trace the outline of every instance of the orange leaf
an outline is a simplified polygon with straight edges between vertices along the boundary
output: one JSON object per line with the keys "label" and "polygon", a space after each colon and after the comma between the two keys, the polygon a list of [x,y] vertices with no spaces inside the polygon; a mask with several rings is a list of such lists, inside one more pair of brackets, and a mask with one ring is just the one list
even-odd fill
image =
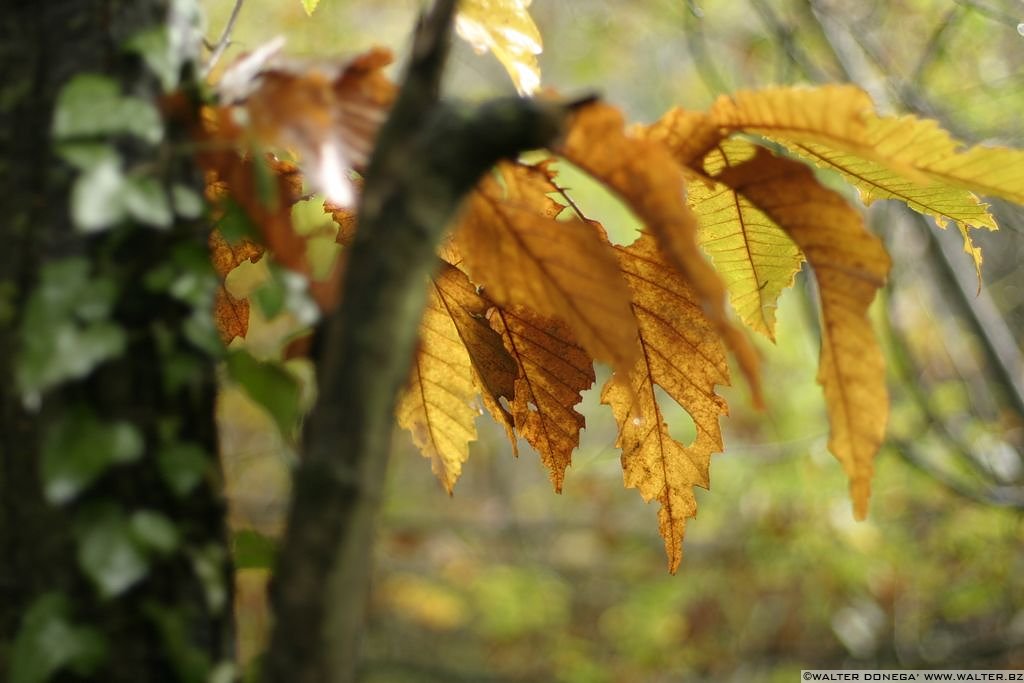
{"label": "orange leaf", "polygon": [[725,308],[726,290],[722,280],[701,253],[697,241],[697,220],[685,202],[686,185],[682,168],[659,143],[625,134],[622,114],[613,107],[599,103],[584,108],[576,115],[561,153],[621,196],[642,221],[698,295],[709,318],[735,355],[750,385],[756,405],[762,404],[759,375],[759,359],[748,339],[728,319]]}
{"label": "orange leaf", "polygon": [[880,240],[865,229],[861,215],[838,194],[819,185],[808,166],[773,155],[760,147],[755,157],[721,172],[717,179],[740,193],[789,233],[813,267],[819,287],[822,311],[822,345],[818,381],[823,385],[831,429],[829,448],[842,464],[848,476],[856,518],[866,517],[874,458],[884,438],[889,406],[882,352],[866,314],[877,290],[885,284],[891,261]]}
{"label": "orange leaf", "polygon": [[556,491],[561,493],[566,469],[571,462],[571,454],[579,443],[579,430],[585,426],[585,418],[573,408],[581,401],[580,392],[590,387],[595,379],[592,360],[576,342],[567,326],[555,318],[542,317],[521,306],[513,306],[505,308],[494,307],[489,314],[492,327],[499,333],[509,354],[514,358],[518,368],[512,411],[516,429],[538,452],[549,473]]}
{"label": "orange leaf", "polygon": [[[627,248],[617,247],[620,264],[633,293],[633,308],[638,321],[642,357],[627,375],[611,377],[602,392],[602,402],[611,406],[619,427],[617,446],[621,447],[625,486],[637,488],[646,501],[659,500],[659,530],[664,540],[670,571],[675,572],[681,559],[686,520],[696,515],[697,508],[692,486],[709,487],[710,455],[724,448],[718,419],[729,412],[725,401],[714,392],[715,385],[728,384],[728,367],[724,348],[716,329],[704,314],[699,298],[673,266],[666,262],[652,237],[646,234]],[[656,396],[656,384],[689,413],[697,429],[694,442],[686,446],[671,437]]]}
{"label": "orange leaf", "polygon": [[545,165],[502,164],[498,167],[505,189],[492,177],[485,177],[471,196],[456,235],[458,250],[474,281],[485,286],[488,296],[504,307],[523,306],[545,316],[556,317],[566,322],[582,346],[594,357],[620,368],[630,367],[636,358],[635,323],[629,305],[629,294],[606,239],[594,226],[579,220],[559,221],[554,218],[563,208],[546,194],[557,190]]}

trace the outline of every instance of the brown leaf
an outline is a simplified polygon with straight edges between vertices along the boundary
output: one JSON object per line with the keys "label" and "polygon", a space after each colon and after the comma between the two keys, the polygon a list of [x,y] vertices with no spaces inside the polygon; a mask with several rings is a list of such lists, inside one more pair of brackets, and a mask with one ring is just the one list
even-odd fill
{"label": "brown leaf", "polygon": [[492,327],[500,334],[506,349],[518,366],[512,412],[516,430],[536,449],[549,472],[555,490],[561,493],[566,469],[570,464],[572,451],[579,445],[579,430],[585,426],[585,418],[573,408],[581,401],[580,392],[590,387],[595,380],[592,360],[576,342],[567,326],[555,318],[542,317],[521,306],[513,306],[505,308],[494,307],[489,316]]}
{"label": "brown leaf", "polygon": [[556,190],[546,165],[530,166],[506,163],[498,166],[505,189],[491,176],[485,177],[471,196],[456,235],[458,251],[473,280],[484,285],[487,295],[503,307],[524,306],[544,316],[556,317],[566,322],[582,346],[594,357],[620,368],[630,367],[636,358],[635,323],[630,309],[628,289],[622,279],[607,241],[594,226],[579,220],[558,221],[554,218],[563,208],[546,194]]}
{"label": "brown leaf", "polygon": [[[653,238],[646,234],[628,247],[616,247],[620,263],[633,294],[633,308],[638,321],[642,356],[627,376],[613,376],[602,390],[602,402],[611,406],[619,427],[618,445],[621,449],[625,486],[637,488],[646,501],[659,500],[659,530],[664,540],[670,571],[675,572],[681,559],[686,520],[697,514],[693,486],[709,487],[710,455],[724,448],[718,419],[729,412],[725,401],[714,392],[715,385],[728,384],[728,367],[724,347],[716,330],[704,313],[699,299],[691,287],[664,258]],[[694,442],[686,446],[671,437],[655,393],[656,384],[689,413],[697,429]]]}
{"label": "brown leaf", "polygon": [[220,285],[215,295],[214,310],[215,324],[223,342],[228,344],[236,337],[244,338],[247,334],[250,308],[247,300],[235,298],[225,287],[224,282],[228,274],[236,267],[245,261],[255,262],[263,253],[262,248],[247,239],[233,245],[229,244],[218,231],[212,230],[208,242],[212,264],[220,279]]}
{"label": "brown leaf", "polygon": [[625,134],[622,114],[613,107],[598,103],[583,109],[576,115],[561,153],[617,193],[639,217],[698,295],[707,315],[735,355],[750,385],[755,404],[762,404],[759,375],[759,359],[748,338],[729,321],[725,308],[726,290],[721,279],[700,251],[697,241],[697,220],[685,202],[686,185],[682,168],[659,143]]}
{"label": "brown leaf", "polygon": [[716,179],[738,191],[784,229],[804,253],[814,269],[819,288],[822,310],[822,346],[818,381],[823,385],[831,429],[829,446],[848,474],[856,518],[866,517],[874,458],[884,438],[889,406],[883,355],[866,313],[877,290],[885,284],[891,261],[880,240],[865,229],[861,215],[836,193],[819,185],[809,167],[759,149],[755,157],[739,165],[724,170]]}
{"label": "brown leaf", "polygon": [[287,149],[299,154],[305,174],[313,185],[338,204],[349,205],[355,200],[347,169],[359,168],[368,160],[377,131],[394,99],[396,88],[381,70],[392,61],[388,50],[376,48],[347,62],[304,61],[273,56],[252,73],[236,74],[229,67],[219,87],[223,96],[233,103],[241,103],[247,113],[249,134],[262,145],[276,150]]}
{"label": "brown leaf", "polygon": [[456,330],[470,358],[485,406],[491,414],[505,429],[514,450],[516,446],[513,418],[500,403],[501,397],[511,402],[514,395],[517,372],[517,363],[506,350],[501,336],[491,328],[487,318],[487,310],[490,304],[480,296],[465,274],[450,264],[442,262],[439,272],[433,277],[432,286],[439,302],[452,320]]}

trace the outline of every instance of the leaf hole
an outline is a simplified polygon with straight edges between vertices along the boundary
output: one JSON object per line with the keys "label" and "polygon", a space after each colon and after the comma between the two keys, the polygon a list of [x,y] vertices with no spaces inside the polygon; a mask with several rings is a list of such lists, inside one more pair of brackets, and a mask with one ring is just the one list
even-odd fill
{"label": "leaf hole", "polygon": [[663,417],[668,426],[669,436],[686,446],[692,445],[696,439],[697,432],[696,426],[690,414],[664,392],[661,388],[655,386],[655,396]]}

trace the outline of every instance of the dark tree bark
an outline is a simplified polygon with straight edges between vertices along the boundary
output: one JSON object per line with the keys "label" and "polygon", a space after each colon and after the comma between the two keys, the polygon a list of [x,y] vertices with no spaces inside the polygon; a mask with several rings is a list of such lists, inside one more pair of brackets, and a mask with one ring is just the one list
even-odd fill
{"label": "dark tree bark", "polygon": [[[203,308],[148,283],[158,271],[176,268],[182,253],[205,254],[207,227],[202,221],[176,218],[162,230],[123,221],[107,230],[86,234],[74,227],[69,212],[69,192],[77,171],[59,158],[50,128],[59,91],[75,74],[100,73],[120,83],[123,92],[156,103],[161,86],[139,58],[125,51],[125,42],[142,31],[166,25],[169,0],[52,0],[41,3],[0,3],[0,559],[0,680],[10,680],[12,661],[26,654],[15,646],[26,615],[43,595],[63,595],[71,623],[90,628],[106,642],[106,656],[87,663],[67,661],[49,674],[59,679],[133,683],[156,681],[205,681],[212,668],[231,656],[229,567],[215,456],[215,351],[199,349],[194,328]],[[26,305],[39,284],[41,268],[71,257],[85,258],[92,278],[100,273],[118,286],[110,319],[125,334],[125,350],[80,377],[71,378],[43,392],[37,406],[24,400],[15,378],[24,348],[40,341],[21,337]],[[114,465],[73,500],[58,506],[44,497],[40,472],[41,450],[57,424],[76,411],[86,411],[100,421],[130,424],[142,438],[141,457],[130,464]],[[174,547],[157,552],[146,546],[146,533],[133,531],[149,570],[124,590],[102,598],[79,558],[88,517],[109,510],[127,520],[143,509],[173,523]],[[201,179],[187,155],[174,153],[185,133],[168,122],[162,142],[148,145],[124,135],[102,141],[113,144],[128,168],[152,174],[167,197],[171,183],[201,192]],[[175,491],[157,465],[159,452],[172,459],[181,445],[205,459],[205,476],[191,492]],[[191,88],[193,69],[185,67],[182,82]]]}

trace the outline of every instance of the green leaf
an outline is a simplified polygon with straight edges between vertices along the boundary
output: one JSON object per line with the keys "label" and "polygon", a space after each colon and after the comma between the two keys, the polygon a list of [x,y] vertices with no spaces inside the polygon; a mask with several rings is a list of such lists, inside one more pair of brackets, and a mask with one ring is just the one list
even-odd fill
{"label": "green leaf", "polygon": [[300,397],[302,391],[297,380],[278,363],[259,361],[243,349],[229,352],[227,359],[228,372],[232,379],[243,388],[251,399],[268,411],[285,437],[291,436],[297,424],[301,410]]}
{"label": "green leaf", "polygon": [[122,172],[120,159],[115,156],[107,156],[102,158],[94,165],[88,168],[75,180],[71,193],[71,211],[72,219],[76,227],[83,232],[90,233],[105,230],[117,224],[125,217],[126,209],[123,196],[128,184]]}
{"label": "green leaf", "polygon": [[270,569],[274,567],[278,546],[276,540],[253,530],[240,530],[233,535],[232,550],[235,569]]}
{"label": "green leaf", "polygon": [[13,645],[10,664],[10,683],[42,683],[50,679],[60,670],[69,669],[82,676],[88,676],[107,655],[107,647],[104,638],[92,628],[76,626],[70,620],[71,607],[67,596],[57,593],[47,593],[36,599],[24,615],[21,626]]}
{"label": "green leaf", "polygon": [[171,520],[162,513],[150,510],[140,510],[132,514],[130,521],[132,532],[136,540],[149,549],[163,555],[169,555],[177,549],[180,541],[180,535],[177,528]]}
{"label": "green leaf", "polygon": [[47,435],[42,450],[42,473],[45,497],[53,505],[63,505],[73,500],[112,466],[138,460],[143,451],[143,439],[138,430],[127,422],[103,423],[85,410],[63,417]]}
{"label": "green leaf", "polygon": [[171,189],[171,195],[174,212],[183,218],[190,220],[197,219],[202,215],[205,204],[201,195],[190,187],[176,183]]}
{"label": "green leaf", "polygon": [[78,563],[85,574],[93,583],[103,599],[119,596],[147,575],[150,565],[145,549],[136,537],[128,520],[120,509],[112,504],[104,504],[82,512],[75,530],[78,546]]}
{"label": "green leaf", "polygon": [[176,54],[171,48],[167,27],[162,25],[141,32],[132,37],[125,45],[126,49],[139,55],[153,73],[158,77],[165,92],[169,92],[177,87],[181,68],[183,64],[180,54]]}
{"label": "green leaf", "polygon": [[121,199],[128,215],[143,224],[159,228],[166,228],[171,226],[173,222],[173,216],[168,193],[157,178],[150,176],[130,177],[124,185]]}
{"label": "green leaf", "polygon": [[171,490],[179,497],[185,497],[197,487],[204,477],[209,466],[208,457],[204,449],[197,444],[184,442],[176,442],[165,447],[159,452],[157,462],[162,478]]}
{"label": "green leaf", "polygon": [[114,79],[98,74],[79,74],[73,78],[62,88],[56,105],[53,126],[54,137],[59,140],[74,138],[99,137],[123,134],[132,135],[152,144],[159,142],[163,136],[163,126],[159,113],[153,104],[137,97],[122,95],[120,86]]}
{"label": "green leaf", "polygon": [[302,5],[308,16],[312,16],[319,3],[319,0],[301,0]]}
{"label": "green leaf", "polygon": [[41,392],[66,380],[84,377],[98,365],[123,353],[126,342],[124,331],[109,319],[117,294],[117,285],[110,277],[90,276],[90,264],[83,258],[73,257],[45,265],[41,270],[39,283],[29,297],[21,330],[21,348],[16,371],[19,388],[26,398],[35,397]]}

